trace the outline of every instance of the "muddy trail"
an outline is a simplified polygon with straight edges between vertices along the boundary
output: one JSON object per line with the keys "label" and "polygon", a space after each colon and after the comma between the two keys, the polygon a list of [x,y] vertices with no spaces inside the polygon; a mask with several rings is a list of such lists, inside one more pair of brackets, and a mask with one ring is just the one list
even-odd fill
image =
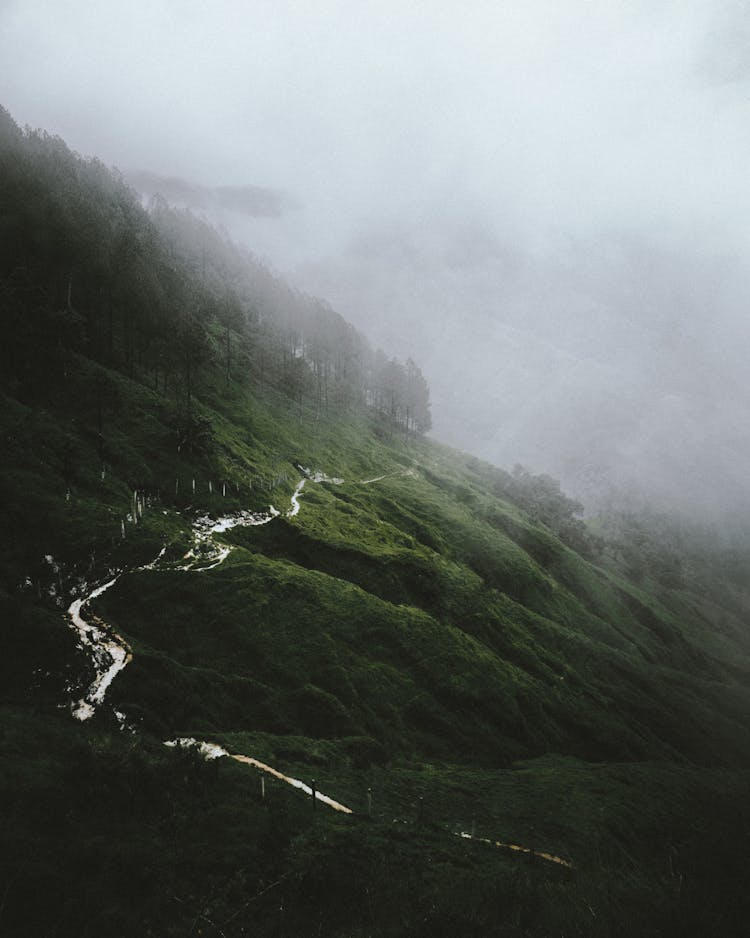
{"label": "muddy trail", "polygon": [[[118,571],[111,571],[106,581],[84,590],[84,595],[72,601],[67,610],[71,627],[77,632],[80,647],[90,655],[95,675],[84,695],[70,703],[71,714],[81,722],[90,719],[104,702],[107,691],[115,678],[132,660],[133,654],[128,642],[89,608],[92,602],[112,587],[127,573],[141,573],[153,570],[169,570],[201,574],[214,569],[225,561],[234,548],[218,540],[216,536],[239,526],[246,527],[267,525],[279,517],[295,517],[300,511],[300,499],[307,482],[343,485],[345,480],[299,466],[303,476],[292,493],[289,508],[282,513],[271,504],[266,512],[242,510],[216,518],[205,515],[198,516],[192,524],[192,545],[179,561],[165,560],[166,544],[149,564]],[[257,770],[297,789],[337,812],[347,815],[355,814],[352,809],[301,780],[287,775],[275,768],[249,755],[230,752],[218,744],[189,737],[165,741],[166,746],[174,748],[195,748],[204,759],[228,758]],[[567,868],[573,868],[569,861],[554,855],[519,845],[477,836],[462,831],[452,833],[462,839],[522,854]],[[373,478],[359,481],[359,485],[368,485],[396,476],[417,474],[411,469],[392,472]],[[121,726],[127,725],[126,715],[115,711]]]}

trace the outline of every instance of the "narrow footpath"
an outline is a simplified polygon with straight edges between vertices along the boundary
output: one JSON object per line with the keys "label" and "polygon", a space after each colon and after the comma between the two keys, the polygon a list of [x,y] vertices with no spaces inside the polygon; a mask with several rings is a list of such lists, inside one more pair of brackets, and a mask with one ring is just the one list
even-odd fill
{"label": "narrow footpath", "polygon": [[[225,561],[234,548],[215,539],[215,535],[223,533],[237,526],[260,526],[270,523],[283,514],[271,504],[266,512],[239,511],[214,520],[206,515],[198,517],[192,525],[193,544],[178,563],[164,561],[166,544],[149,564],[121,571],[111,571],[110,578],[71,603],[67,610],[71,626],[77,633],[80,647],[89,652],[96,675],[83,697],[70,703],[72,716],[81,721],[89,720],[104,702],[105,696],[114,679],[133,659],[132,649],[126,640],[88,608],[91,602],[115,585],[122,575],[163,569],[197,573],[213,570]],[[229,752],[218,744],[188,737],[165,741],[167,747],[196,748],[205,759],[229,758],[269,775],[311,796],[314,789],[300,779],[288,776],[276,769],[248,755]],[[529,855],[571,869],[573,864],[563,858],[515,844],[475,836],[466,832],[460,832],[455,835],[463,839]],[[299,466],[303,476],[294,489],[285,517],[294,517],[300,512],[300,501],[306,482],[342,485],[345,480]],[[316,800],[340,813],[353,815],[352,809],[316,789],[313,794]],[[363,480],[358,484],[368,485],[399,475],[415,475],[414,470],[398,470],[374,478]],[[116,713],[121,725],[126,725],[125,714]]]}

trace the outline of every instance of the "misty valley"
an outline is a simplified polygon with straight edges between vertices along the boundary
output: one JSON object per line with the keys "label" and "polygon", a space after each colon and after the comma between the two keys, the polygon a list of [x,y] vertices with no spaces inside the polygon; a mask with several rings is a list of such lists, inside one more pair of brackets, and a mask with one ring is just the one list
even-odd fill
{"label": "misty valley", "polygon": [[[275,127],[289,150],[331,153],[325,192],[354,232],[345,250],[267,160],[268,186],[210,183],[211,172],[192,175],[164,103],[161,164],[123,172],[50,131],[18,125],[23,113],[0,108],[0,636],[0,935],[9,937],[180,936],[279,938],[700,938],[747,935],[750,928],[750,520],[745,453],[747,395],[736,366],[746,345],[717,312],[715,342],[669,308],[669,247],[649,260],[620,232],[590,246],[590,266],[546,257],[542,236],[524,260],[479,225],[419,211],[394,182],[391,197],[408,220],[366,228],[367,207],[346,186],[379,187],[354,160],[348,170],[293,103],[311,94],[325,115],[325,93],[293,86],[282,57],[258,97],[277,85],[289,93],[260,120],[236,106],[237,166],[241,134]],[[369,40],[408,102],[400,133],[416,135],[419,84],[382,38]],[[198,123],[216,151],[233,152],[220,123],[226,52],[204,74],[215,90]],[[57,14],[48,3],[0,11],[9,36],[49,36]],[[157,3],[150,26],[212,46],[198,5],[168,13]],[[717,249],[692,275],[696,309],[711,292],[716,269],[733,285],[735,263]],[[76,99],[88,126],[112,121],[143,77],[102,106],[95,88]],[[435,156],[413,175],[468,177],[459,158],[444,170],[436,131]],[[636,323],[600,311],[615,292],[646,311]],[[522,202],[557,201],[542,184],[506,199],[509,227]],[[152,48],[139,10],[137,42],[112,34],[108,54]],[[450,15],[449,44],[466,65],[463,27]],[[530,130],[507,106],[508,147]],[[590,312],[552,323],[570,296]],[[433,90],[429,37],[415,54]],[[74,11],[58,35],[105,13]],[[620,343],[599,358],[597,327]],[[542,55],[519,38],[513,56]],[[489,267],[502,270],[502,289],[484,279]],[[261,27],[246,56],[263,57]],[[458,198],[451,188],[439,211],[449,214]],[[149,72],[157,101],[170,97]],[[362,68],[347,46],[347,70]],[[96,44],[82,28],[81,50]]]}

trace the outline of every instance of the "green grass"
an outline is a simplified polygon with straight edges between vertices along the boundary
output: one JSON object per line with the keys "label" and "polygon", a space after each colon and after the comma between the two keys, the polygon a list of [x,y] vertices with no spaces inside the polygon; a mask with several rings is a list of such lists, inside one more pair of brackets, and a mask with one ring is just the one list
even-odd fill
{"label": "green grass", "polygon": [[[493,490],[491,472],[430,440],[406,440],[360,412],[314,416],[273,391],[229,384],[209,370],[195,409],[206,430],[193,449],[179,446],[180,403],[81,359],[60,399],[42,409],[5,398],[1,418],[6,457],[0,465],[3,677],[8,699],[0,755],[2,796],[11,809],[5,831],[5,867],[7,933],[187,934],[191,928],[234,935],[251,924],[258,935],[623,934],[731,934],[745,911],[740,872],[749,829],[745,810],[750,749],[746,598],[716,582],[711,590],[632,583],[612,558],[583,556]],[[300,476],[297,463],[346,479],[344,485],[306,483],[300,514],[260,527],[236,528],[222,537],[235,548],[222,566],[202,574],[161,569],[124,575],[94,606],[132,644],[135,659],[115,681],[93,726],[78,726],[61,710],[66,684],[86,684],[86,663],[49,588],[59,585],[45,554],[60,564],[63,588],[148,562],[167,543],[169,560],[184,554],[194,513],[286,506]],[[300,794],[270,779],[261,803],[257,772],[229,762],[207,765],[161,745],[175,734],[211,739],[308,780],[358,812],[351,820],[316,812]],[[454,835],[471,828],[478,835],[544,849],[574,860],[574,875]],[[121,528],[135,487],[152,497],[142,522]],[[49,912],[22,920],[35,888],[49,892]],[[118,732],[110,707],[122,709],[139,731],[134,737]],[[98,436],[98,396],[103,400],[104,462]],[[374,793],[374,817],[364,817],[368,786]]]}

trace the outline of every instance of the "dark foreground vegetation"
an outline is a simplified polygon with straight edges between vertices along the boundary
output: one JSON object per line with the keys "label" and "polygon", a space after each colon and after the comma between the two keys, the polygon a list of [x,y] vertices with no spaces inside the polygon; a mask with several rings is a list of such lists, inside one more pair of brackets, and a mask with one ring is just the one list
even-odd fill
{"label": "dark foreground vegetation", "polygon": [[[747,553],[741,542],[652,516],[614,515],[587,526],[553,480],[517,469],[510,474],[427,441],[430,402],[419,369],[375,354],[345,321],[317,301],[296,294],[193,217],[157,203],[147,213],[115,174],[69,153],[60,141],[19,131],[4,114],[0,131],[3,351],[1,433],[0,654],[3,693],[0,748],[0,935],[411,936],[695,936],[747,934],[750,760]],[[128,639],[135,655],[90,723],[76,723],[66,705],[90,680],[90,663],[77,647],[64,610],[81,586],[150,561],[164,544],[175,559],[187,550],[194,513],[287,507],[302,466],[345,480],[306,485],[299,514],[220,535],[233,549],[222,565],[202,573],[163,569],[127,573],[93,604],[95,613]],[[210,740],[308,781],[355,812],[341,816],[270,776],[262,798],[259,771],[224,758],[210,762],[162,743],[178,735]],[[142,519],[132,513],[134,489],[147,495]]]}

